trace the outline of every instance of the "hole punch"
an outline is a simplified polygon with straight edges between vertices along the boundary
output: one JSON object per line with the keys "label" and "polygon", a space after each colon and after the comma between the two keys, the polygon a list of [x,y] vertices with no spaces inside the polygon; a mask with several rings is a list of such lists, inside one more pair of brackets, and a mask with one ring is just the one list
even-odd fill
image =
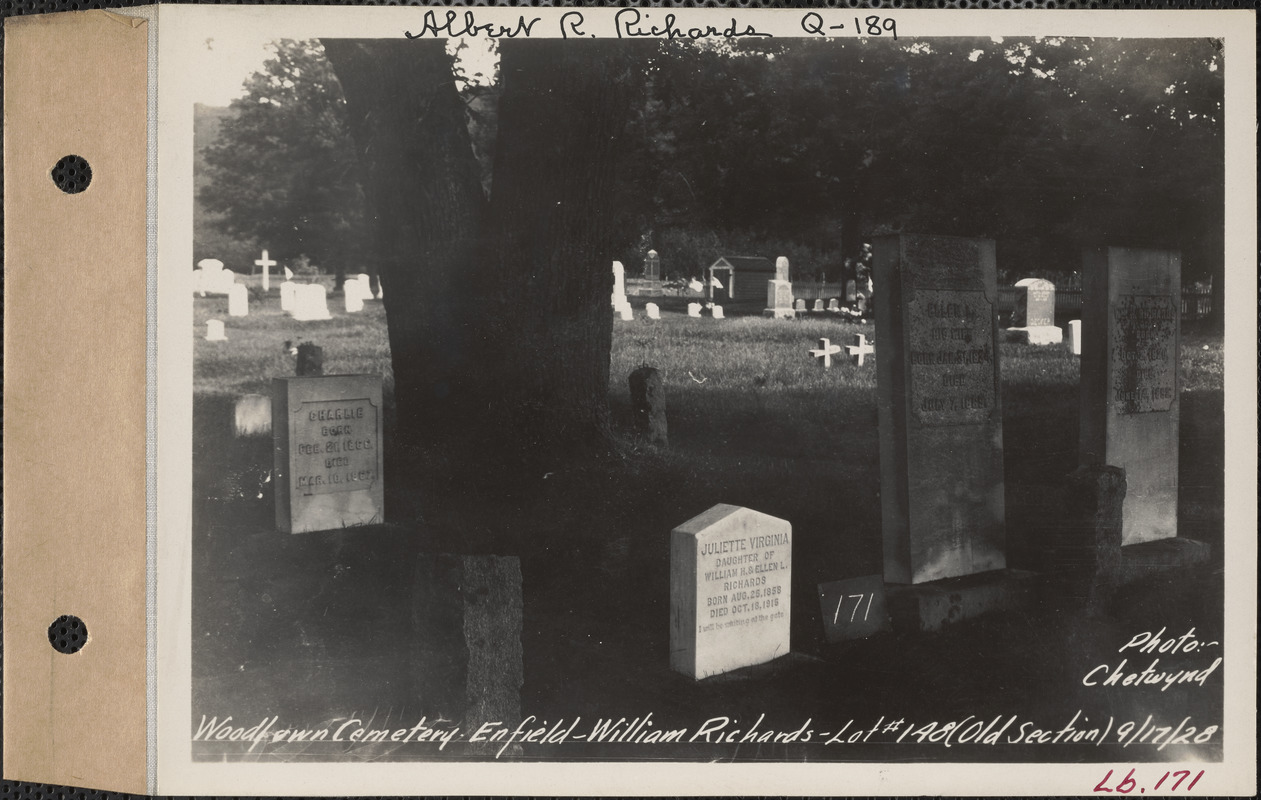
{"label": "hole punch", "polygon": [[72,615],[61,615],[48,627],[48,636],[50,643],[54,649],[63,654],[75,654],[84,647],[88,640],[88,634],[86,626],[81,619]]}
{"label": "hole punch", "polygon": [[85,190],[91,182],[92,176],[92,170],[86,159],[76,155],[68,155],[61,158],[53,168],[50,174],[53,181],[57,187],[67,194],[79,193]]}

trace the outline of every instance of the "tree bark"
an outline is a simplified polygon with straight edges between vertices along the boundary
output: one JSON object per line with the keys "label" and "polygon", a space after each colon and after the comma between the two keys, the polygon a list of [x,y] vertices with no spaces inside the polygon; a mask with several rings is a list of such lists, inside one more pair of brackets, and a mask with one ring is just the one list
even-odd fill
{"label": "tree bark", "polygon": [[342,85],[371,217],[378,276],[389,290],[384,297],[392,358],[397,422],[393,444],[412,457],[449,437],[464,414],[468,377],[475,370],[473,312],[474,300],[467,291],[486,207],[465,123],[464,108],[451,76],[451,60],[440,41],[324,39],[324,49]]}
{"label": "tree bark", "polygon": [[323,41],[342,86],[361,163],[380,264],[394,368],[398,442],[457,470],[462,455],[469,469],[502,471],[492,479],[561,466],[571,459],[610,451],[607,399],[612,322],[611,306],[615,161],[630,112],[631,70],[625,44],[547,40],[501,44],[502,86],[490,202],[486,203],[461,101],[441,41]]}

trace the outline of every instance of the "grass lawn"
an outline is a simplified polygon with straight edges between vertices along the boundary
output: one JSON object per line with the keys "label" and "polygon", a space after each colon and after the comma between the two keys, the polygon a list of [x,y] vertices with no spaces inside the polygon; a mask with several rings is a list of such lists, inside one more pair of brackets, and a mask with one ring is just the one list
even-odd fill
{"label": "grass lawn", "polygon": [[[296,323],[280,312],[274,293],[247,318],[228,318],[226,298],[204,297],[195,302],[193,715],[278,713],[308,724],[353,712],[402,721],[411,715],[410,589],[415,554],[426,551],[512,552],[521,556],[525,587],[523,712],[545,718],[643,715],[693,726],[713,714],[767,713],[783,724],[898,714],[928,719],[1007,713],[1055,722],[1074,704],[1104,714],[1188,713],[1220,718],[1220,686],[1176,688],[1162,694],[1094,695],[1079,680],[1145,625],[1194,626],[1206,636],[1221,629],[1221,566],[1188,579],[1153,581],[1132,589],[1101,618],[1067,614],[1050,606],[1029,616],[982,618],[934,635],[889,634],[839,647],[823,644],[817,583],[881,571],[879,456],[874,358],[859,368],[843,357],[828,371],[806,353],[820,337],[845,345],[855,332],[874,337],[874,326],[820,316],[790,321],[764,320],[758,307],[726,306],[728,320],[687,318],[685,298],[662,298],[662,320],[644,320],[639,297],[634,322],[615,321],[609,396],[616,428],[629,430],[628,373],[646,363],[663,371],[671,446],[655,449],[625,438],[622,463],[601,470],[556,468],[526,499],[499,497],[493,487],[471,487],[478,504],[410,520],[370,528],[286,537],[273,531],[269,439],[232,439],[228,425],[232,397],[269,391],[270,378],[294,373],[284,342],[313,341],[324,348],[326,373],[379,372],[385,376],[387,441],[393,417],[389,355],[381,304],[324,322]],[[720,502],[747,506],[791,521],[794,533],[792,626],[794,659],[697,684],[668,670],[668,539],[670,528]],[[1003,344],[1001,352],[1008,527],[1013,538],[1027,541],[1047,511],[1045,499],[1076,465],[1078,359],[1066,349]],[[1212,542],[1221,562],[1223,459],[1221,340],[1189,330],[1184,334],[1179,523],[1182,534]],[[670,751],[669,757],[891,759],[881,745],[796,751],[790,746],[739,750],[699,744]],[[642,748],[569,749],[564,757],[645,757]],[[1108,750],[1039,750],[1036,759],[1093,760]],[[1031,758],[1017,747],[968,752],[969,760]],[[226,320],[229,342],[201,339],[208,317]],[[1170,757],[1164,753],[1125,751],[1128,760]],[[897,758],[938,758],[927,751],[899,751]]]}

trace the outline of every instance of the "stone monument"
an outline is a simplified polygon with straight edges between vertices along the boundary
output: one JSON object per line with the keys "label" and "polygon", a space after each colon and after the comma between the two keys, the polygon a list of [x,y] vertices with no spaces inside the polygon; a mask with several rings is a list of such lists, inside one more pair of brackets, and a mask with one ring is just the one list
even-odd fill
{"label": "stone monument", "polygon": [[1082,342],[1080,394],[1081,398],[1080,457],[1084,465],[1105,465],[1124,468],[1127,487],[1123,508],[1122,545],[1128,545],[1177,536],[1179,428],[1180,255],[1172,251],[1107,247],[1086,251],[1083,266],[1083,325],[1092,336]]}
{"label": "stone monument", "polygon": [[696,680],[748,666],[765,663],[790,652],[790,633],[792,534],[789,522],[746,508],[720,504],[676,527],[671,533],[670,575],[671,579],[670,667]]}
{"label": "stone monument", "polygon": [[1055,286],[1051,281],[1035,278],[1027,278],[1016,282],[1016,304],[1011,320],[1011,326],[1005,330],[1006,340],[1033,345],[1059,344],[1063,339],[1063,330],[1055,325]]}
{"label": "stone monument", "polygon": [[877,370],[885,579],[892,583],[914,584],[1005,568],[1004,488],[1001,402],[996,342],[996,272],[994,243],[990,240],[929,236],[899,235],[880,237],[875,241],[874,280],[882,289],[876,297],[876,337],[882,345]]}
{"label": "stone monument", "polygon": [[273,380],[272,418],[277,529],[286,533],[301,533],[383,522],[382,399],[382,378],[378,375],[342,375],[336,376],[279,378]]}
{"label": "stone monument", "polygon": [[767,282],[767,306],[763,312],[763,316],[775,318],[795,318],[796,314],[793,305],[792,285],[789,279],[790,270],[788,258],[782,256],[777,258],[775,278]]}

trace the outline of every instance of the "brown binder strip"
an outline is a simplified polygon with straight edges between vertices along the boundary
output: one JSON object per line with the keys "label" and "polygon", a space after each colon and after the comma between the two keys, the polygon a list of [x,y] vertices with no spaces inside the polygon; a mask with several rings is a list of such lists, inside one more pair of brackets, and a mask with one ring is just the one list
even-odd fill
{"label": "brown binder strip", "polygon": [[[147,25],[143,20],[95,11],[12,18],[6,22],[5,83],[5,242],[4,529],[4,777],[140,793],[146,792],[146,305]],[[50,647],[48,626],[67,613],[86,623],[88,644],[70,656]],[[91,165],[91,182],[83,192],[66,194],[51,179],[51,169],[67,155],[78,155]]]}

